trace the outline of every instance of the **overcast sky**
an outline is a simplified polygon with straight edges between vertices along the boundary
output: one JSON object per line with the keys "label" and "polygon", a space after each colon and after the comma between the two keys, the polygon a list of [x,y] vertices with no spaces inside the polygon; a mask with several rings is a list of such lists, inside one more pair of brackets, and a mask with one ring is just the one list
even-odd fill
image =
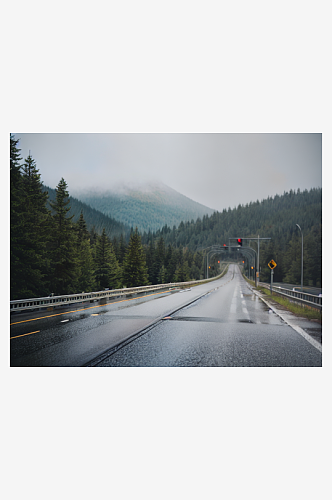
{"label": "overcast sky", "polygon": [[212,208],[218,210],[280,194],[291,189],[321,187],[322,183],[322,171],[321,134],[210,134],[206,133],[188,134],[47,134],[15,133],[15,137],[20,139],[19,146],[24,159],[30,152],[37,164],[43,182],[54,189],[62,177],[66,180],[70,194],[74,195],[76,190],[89,187],[111,188],[120,182],[145,182],[159,180],[192,199]]}

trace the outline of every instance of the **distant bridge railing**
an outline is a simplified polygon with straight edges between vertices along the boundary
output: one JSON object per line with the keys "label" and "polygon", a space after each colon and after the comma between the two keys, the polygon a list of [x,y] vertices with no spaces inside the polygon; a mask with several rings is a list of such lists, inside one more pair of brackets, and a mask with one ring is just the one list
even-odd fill
{"label": "distant bridge railing", "polygon": [[221,277],[226,273],[228,266],[226,266],[222,273],[215,277],[207,279],[185,282],[172,283],[152,285],[137,287],[98,291],[96,292],[82,293],[67,295],[42,297],[40,298],[22,299],[10,301],[10,313],[44,308],[51,308],[84,302],[89,302],[100,301],[106,303],[107,299],[115,298],[120,298],[125,296],[164,290],[171,290],[177,287],[199,284],[217,279]]}
{"label": "distant bridge railing", "polygon": [[[304,306],[311,307],[318,310],[322,311],[322,296],[307,293],[280,287],[281,286],[272,286],[272,292],[285,297]],[[259,282],[259,286],[261,286],[267,289],[271,288],[270,284]]]}

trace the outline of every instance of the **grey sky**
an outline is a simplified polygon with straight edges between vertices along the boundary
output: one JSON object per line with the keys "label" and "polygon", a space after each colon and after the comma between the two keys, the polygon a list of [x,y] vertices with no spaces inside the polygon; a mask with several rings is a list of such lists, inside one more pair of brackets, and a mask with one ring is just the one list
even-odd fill
{"label": "grey sky", "polygon": [[139,133],[135,134],[52,134],[15,133],[15,137],[20,139],[19,146],[24,159],[30,150],[40,172],[44,183],[55,188],[62,176],[66,180],[70,194],[74,194],[77,189],[89,187],[111,188],[119,182],[132,182],[159,180],[192,199],[212,208],[219,210],[282,193],[291,189],[308,189],[322,186],[322,149],[321,134],[259,134],[255,133],[243,134],[210,134],[206,133],[188,134]]}

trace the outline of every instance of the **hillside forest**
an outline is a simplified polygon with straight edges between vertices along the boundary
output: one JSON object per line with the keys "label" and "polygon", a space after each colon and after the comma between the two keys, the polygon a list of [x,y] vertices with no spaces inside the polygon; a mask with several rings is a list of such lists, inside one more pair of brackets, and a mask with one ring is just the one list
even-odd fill
{"label": "hillside forest", "polygon": [[[10,135],[10,292],[11,300],[47,296],[53,293],[57,295],[160,283],[190,281],[204,278],[206,271],[206,249],[212,245],[236,245],[235,238],[243,237],[243,246],[248,245],[257,250],[257,242],[245,238],[261,236],[272,238],[260,243],[261,281],[269,281],[270,271],[267,264],[272,258],[278,263],[274,273],[274,280],[298,284],[301,278],[301,233],[295,224],[300,224],[304,237],[304,284],[321,287],[322,279],[322,189],[299,192],[291,191],[282,195],[204,216],[196,220],[182,221],[178,227],[165,225],[156,231],[143,233],[104,214],[69,196],[68,186],[62,177],[56,188],[49,193],[41,181],[35,160],[29,155],[22,164],[18,139]],[[236,260],[248,267],[249,261],[240,253],[224,251],[210,259],[209,277],[216,275],[221,271],[219,261]]]}
{"label": "hillside forest", "polygon": [[102,213],[115,219],[130,227],[132,225],[137,226],[140,232],[156,231],[165,225],[173,226],[177,226],[183,221],[194,219],[194,220],[205,215],[212,215],[214,210],[198,203],[177,192],[168,186],[159,183],[153,183],[137,187],[137,189],[129,188],[122,188],[119,192],[113,191],[77,191],[77,197],[91,207]]}

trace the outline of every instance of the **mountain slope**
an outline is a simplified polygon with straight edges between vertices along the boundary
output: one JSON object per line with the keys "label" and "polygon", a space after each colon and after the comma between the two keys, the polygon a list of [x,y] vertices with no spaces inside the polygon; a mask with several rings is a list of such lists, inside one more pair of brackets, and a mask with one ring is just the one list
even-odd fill
{"label": "mountain slope", "polygon": [[156,231],[165,225],[172,227],[177,226],[183,221],[188,221],[195,220],[199,217],[212,214],[214,210],[192,200],[163,184],[144,184],[137,187],[121,186],[102,191],[95,190],[83,191],[75,191],[75,196],[82,201],[99,211],[123,223],[133,227],[137,226],[140,232]]}
{"label": "mountain slope", "polygon": [[[72,196],[69,194],[69,199],[70,201],[69,205],[71,208],[69,215],[74,215],[73,220],[75,223],[78,219],[82,210],[84,219],[87,225],[87,229],[91,231],[93,226],[98,234],[101,234],[104,227],[107,235],[111,240],[114,236],[119,237],[122,233],[127,241],[129,239],[130,231],[130,227],[104,214]],[[50,201],[55,201],[56,197],[55,189],[53,189],[45,185],[43,190],[48,191]]]}

